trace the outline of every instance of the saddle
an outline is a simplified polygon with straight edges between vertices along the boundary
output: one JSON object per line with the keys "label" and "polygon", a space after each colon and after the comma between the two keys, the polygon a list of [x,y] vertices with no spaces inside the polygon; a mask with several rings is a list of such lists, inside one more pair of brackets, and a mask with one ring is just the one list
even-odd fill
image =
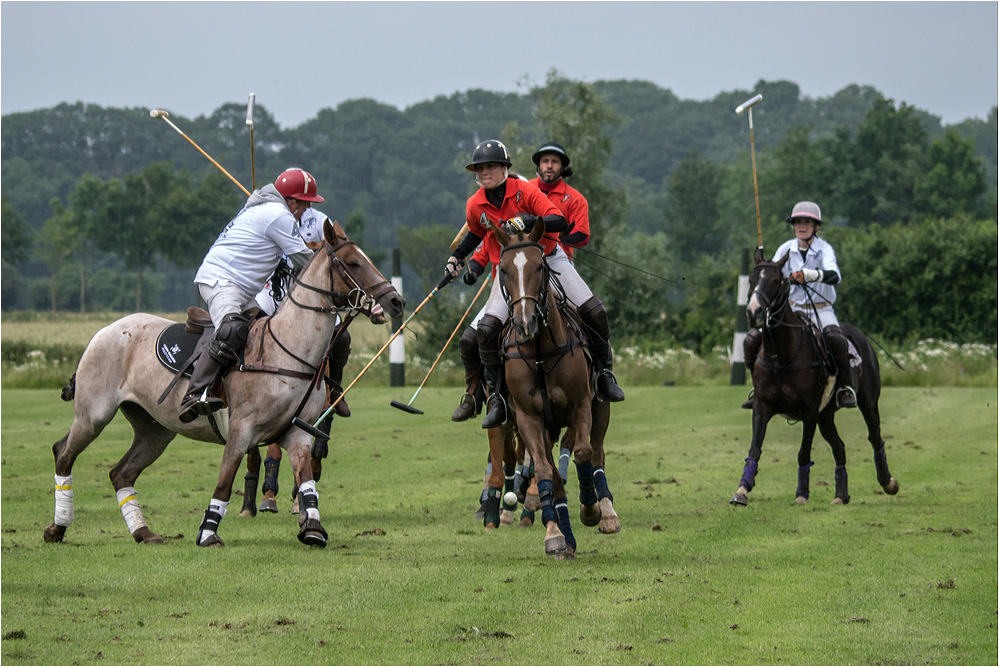
{"label": "saddle", "polygon": [[[208,345],[214,338],[215,328],[207,311],[199,307],[190,307],[187,311],[187,322],[171,324],[162,330],[156,339],[156,355],[161,364],[174,373],[173,378],[158,400],[161,404],[182,378],[190,378],[195,363],[201,354],[206,354]],[[210,393],[226,402],[224,387],[221,379],[210,388]],[[252,307],[242,313],[252,321],[267,315],[258,307]],[[242,363],[243,352],[239,361]],[[230,371],[226,370],[223,377]]]}

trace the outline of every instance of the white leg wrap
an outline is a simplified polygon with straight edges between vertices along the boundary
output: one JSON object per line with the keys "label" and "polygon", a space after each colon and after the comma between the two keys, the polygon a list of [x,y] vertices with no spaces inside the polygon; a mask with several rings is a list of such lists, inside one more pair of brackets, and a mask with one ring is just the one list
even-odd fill
{"label": "white leg wrap", "polygon": [[137,497],[136,490],[132,487],[124,487],[116,492],[117,499],[120,510],[130,533],[133,534],[140,528],[145,527],[146,525]]}
{"label": "white leg wrap", "polygon": [[[318,494],[314,480],[310,480],[299,487],[299,492],[303,498],[307,495],[314,495],[318,502]],[[320,516],[318,508],[314,507],[307,507],[306,511],[308,519],[320,520]]]}
{"label": "white leg wrap", "polygon": [[59,526],[66,527],[70,526],[74,518],[72,479],[72,475],[64,477],[55,474],[55,502],[54,523]]}

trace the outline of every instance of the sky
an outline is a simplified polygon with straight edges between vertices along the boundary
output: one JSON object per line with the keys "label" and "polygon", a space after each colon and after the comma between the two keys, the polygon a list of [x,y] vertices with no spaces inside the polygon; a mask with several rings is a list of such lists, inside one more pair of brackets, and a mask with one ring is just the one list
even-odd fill
{"label": "sky", "polygon": [[349,99],[370,98],[403,109],[415,103],[471,89],[525,93],[553,68],[572,79],[588,82],[623,79],[650,81],[684,99],[708,100],[725,91],[752,90],[757,81],[790,80],[809,98],[827,97],[852,84],[873,86],[885,96],[929,112],[949,125],[970,118],[985,119],[999,97],[999,2],[161,2],[32,2],[0,1],[0,113],[7,114],[81,101],[107,107],[159,108],[187,118],[208,115],[227,102],[246,104],[249,93],[287,129]]}

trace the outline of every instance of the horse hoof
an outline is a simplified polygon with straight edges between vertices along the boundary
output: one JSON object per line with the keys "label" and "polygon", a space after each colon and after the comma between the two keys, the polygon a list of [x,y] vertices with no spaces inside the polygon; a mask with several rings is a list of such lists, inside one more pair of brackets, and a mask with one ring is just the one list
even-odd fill
{"label": "horse hoof", "polygon": [[564,536],[562,534],[548,538],[546,538],[544,542],[546,554],[550,555],[555,554],[563,553],[567,550],[568,546]]}
{"label": "horse hoof", "polygon": [[885,492],[889,495],[896,495],[899,490],[899,485],[895,478],[891,478],[888,484],[882,487]]}
{"label": "horse hoof", "polygon": [[746,506],[748,505],[748,496],[744,493],[738,492],[730,499],[729,503],[733,505]]}
{"label": "horse hoof", "polygon": [[837,496],[832,500],[831,504],[836,505],[845,505],[849,503],[849,498],[844,498]]}
{"label": "horse hoof", "polygon": [[302,523],[298,537],[299,541],[309,546],[313,546],[321,548],[325,548],[327,544],[328,535],[318,519],[308,519]]}
{"label": "horse hoof", "polygon": [[603,534],[613,534],[621,531],[621,526],[617,516],[602,518],[599,524],[598,531]]}
{"label": "horse hoof", "polygon": [[66,527],[52,523],[44,529],[43,538],[45,543],[62,543],[66,531]]}
{"label": "horse hoof", "polygon": [[533,520],[528,517],[522,517],[517,527],[525,528],[533,526]]}
{"label": "horse hoof", "polygon": [[[299,503],[297,497],[293,502],[291,507],[289,511],[290,514],[300,514],[300,508]],[[275,508],[275,512],[277,511]]]}
{"label": "horse hoof", "polygon": [[138,529],[132,536],[136,543],[145,544],[164,544],[165,540],[162,536],[154,533],[146,527],[144,526]]}
{"label": "horse hoof", "polygon": [[212,534],[202,542],[197,544],[197,546],[202,547],[224,547],[224,544],[217,534]]}
{"label": "horse hoof", "polygon": [[260,512],[277,513],[278,509],[276,499],[270,498],[266,498],[261,501],[258,509]]}
{"label": "horse hoof", "polygon": [[580,505],[580,519],[583,525],[589,527],[597,526],[600,522],[602,515],[599,505],[595,504],[591,505]]}
{"label": "horse hoof", "polygon": [[528,511],[536,511],[541,509],[540,501],[540,497],[537,495],[531,495],[529,494],[525,496],[523,504],[523,508]]}
{"label": "horse hoof", "polygon": [[249,509],[245,509],[240,512],[238,516],[241,517],[247,518],[247,517],[251,518],[256,516],[256,512],[252,511]]}
{"label": "horse hoof", "polygon": [[497,524],[492,522],[489,522],[484,524],[484,530],[494,530],[498,528]]}
{"label": "horse hoof", "polygon": [[570,548],[567,548],[566,551],[554,554],[554,560],[575,560],[574,550]]}
{"label": "horse hoof", "polygon": [[805,505],[807,502],[807,498],[801,496],[797,496],[795,500],[795,504],[798,505]]}
{"label": "horse hoof", "polygon": [[509,510],[502,510],[500,514],[500,526],[509,526],[513,524],[513,512]]}

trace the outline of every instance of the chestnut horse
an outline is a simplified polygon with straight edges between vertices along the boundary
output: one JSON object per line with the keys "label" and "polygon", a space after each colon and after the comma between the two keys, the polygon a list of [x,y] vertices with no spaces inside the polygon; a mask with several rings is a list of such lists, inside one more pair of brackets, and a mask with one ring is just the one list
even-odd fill
{"label": "chestnut horse", "polygon": [[[602,452],[596,455],[590,441],[592,422],[591,403],[593,396],[589,366],[584,351],[585,341],[568,324],[551,289],[552,279],[540,240],[545,230],[543,221],[539,219],[529,235],[522,232],[509,233],[500,227],[494,227],[493,232],[502,247],[497,274],[511,314],[503,335],[506,382],[518,432],[533,462],[539,491],[543,524],[546,530],[545,551],[560,558],[573,558],[576,547],[570,524],[564,482],[557,472],[551,450],[561,428],[568,428],[564,443],[573,453],[580,490],[580,518],[584,525],[595,526],[601,521],[601,511],[594,483],[594,461],[603,461]],[[493,458],[495,468],[499,461]]]}
{"label": "chestnut horse", "polygon": [[[835,463],[835,504],[849,503],[845,447],[834,424],[836,402],[830,399],[836,378],[828,371],[821,352],[821,342],[809,319],[793,311],[788,300],[790,285],[781,272],[788,255],[775,262],[765,261],[759,248],[755,254],[755,265],[750,276],[750,297],[746,312],[750,325],[761,329],[763,341],[752,372],[754,394],[752,424],[752,439],[739,487],[730,504],[745,506],[754,484],[767,424],[774,415],[779,414],[803,422],[802,436],[798,457],[798,485],[795,502],[803,505],[809,497],[809,476],[812,441],[816,427],[831,447]],[[866,336],[853,326],[844,323],[840,328],[861,356],[857,401],[868,430],[868,438],[872,447],[877,480],[887,494],[895,495],[900,486],[889,472],[881,433],[878,404],[881,388],[879,365],[876,355]]]}
{"label": "chestnut horse", "polygon": [[273,316],[253,322],[245,348],[245,361],[223,379],[229,407],[214,414],[224,423],[228,416],[228,432],[224,439],[208,416],[201,416],[186,425],[178,420],[184,385],[173,389],[161,403],[158,399],[174,375],[156,359],[157,335],[173,322],[144,312],[127,316],[100,330],[87,346],[73,378],[63,391],[63,400],[74,400],[74,419],[68,434],[53,445],[56,481],[54,522],[43,530],[45,542],[61,542],[73,518],[72,469],[79,454],[96,439],[120,409],[135,432],[130,448],[109,473],[122,514],[132,538],[141,543],[160,543],[164,539],[150,530],[143,518],[134,487],[137,477],[162,454],[177,433],[197,441],[224,444],[220,474],[197,541],[198,546],[222,546],[216,532],[232,492],[233,481],[245,452],[261,443],[278,442],[287,453],[302,487],[299,541],[313,546],[325,547],[327,536],[321,524],[309,455],[314,436],[291,424],[296,417],[312,424],[321,414],[326,394],[318,375],[333,334],[336,315],[369,310],[376,301],[393,317],[401,316],[406,303],[360,249],[347,237],[339,223],[325,222],[323,246],[303,270],[286,303]]}

